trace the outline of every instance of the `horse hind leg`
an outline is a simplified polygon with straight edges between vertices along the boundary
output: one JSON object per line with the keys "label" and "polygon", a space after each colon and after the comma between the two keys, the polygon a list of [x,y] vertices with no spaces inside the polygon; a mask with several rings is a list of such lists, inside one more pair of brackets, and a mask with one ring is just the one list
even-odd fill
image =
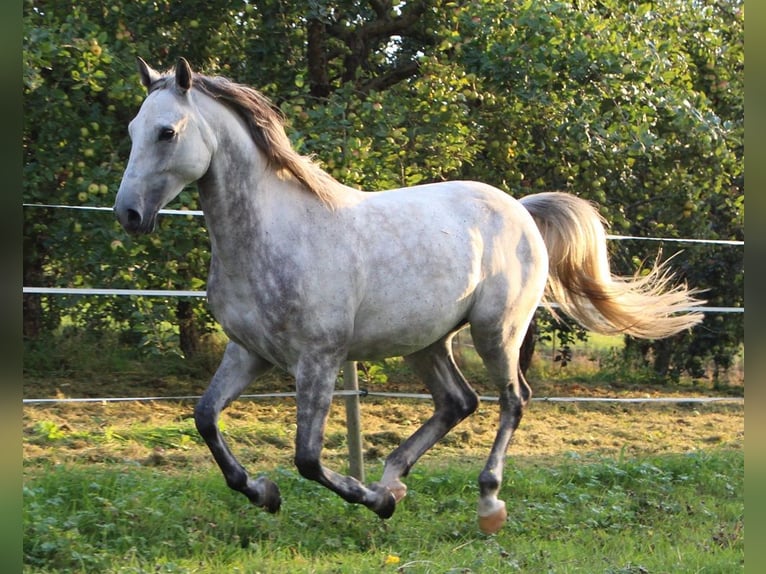
{"label": "horse hind leg", "polygon": [[524,408],[531,397],[531,390],[519,369],[519,349],[525,331],[513,331],[510,337],[487,334],[472,326],[472,331],[475,348],[486,366],[490,379],[496,386],[499,393],[500,415],[498,429],[487,462],[479,477],[480,496],[478,508],[479,526],[482,532],[489,534],[497,532],[503,525],[507,518],[505,503],[497,497],[502,481],[507,449],[521,420]]}
{"label": "horse hind leg", "polygon": [[405,360],[426,385],[434,400],[434,413],[417,431],[394,450],[387,458],[380,484],[392,492],[398,503],[406,494],[406,487],[401,480],[420,457],[460,422],[476,410],[479,400],[477,395],[460,372],[452,356],[451,345],[452,333],[441,340],[422,350],[405,357]]}
{"label": "horse hind leg", "polygon": [[279,511],[281,498],[278,487],[264,476],[252,480],[245,470],[230,451],[223,438],[217,424],[221,411],[240,395],[245,388],[259,375],[271,369],[271,364],[259,357],[250,353],[235,343],[229,342],[222,361],[209,386],[195,407],[194,416],[197,429],[205,441],[224,476],[229,487],[246,495],[253,504],[273,513]]}

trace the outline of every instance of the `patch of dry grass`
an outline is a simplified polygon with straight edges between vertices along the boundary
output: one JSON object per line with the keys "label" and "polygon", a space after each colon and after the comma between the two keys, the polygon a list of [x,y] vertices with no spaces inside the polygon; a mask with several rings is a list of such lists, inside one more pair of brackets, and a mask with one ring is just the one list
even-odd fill
{"label": "patch of dry grass", "polygon": [[[744,407],[740,404],[675,404],[671,405],[563,404],[533,402],[528,409],[511,445],[510,456],[519,461],[543,460],[571,453],[582,455],[636,456],[661,453],[682,453],[718,446],[744,448]],[[130,461],[136,464],[180,468],[214,464],[208,451],[197,435],[192,418],[193,402],[135,402],[25,406],[24,411],[24,458],[27,464],[41,463]],[[295,433],[295,408],[293,399],[271,400],[264,401],[244,400],[235,402],[221,416],[221,425],[234,451],[251,471],[278,466],[291,466]],[[362,401],[363,442],[367,466],[375,475],[386,455],[421,425],[432,412],[429,401],[367,398]],[[488,453],[496,431],[497,403],[483,402],[476,413],[461,423],[423,458],[434,462],[443,459],[477,460],[477,467]],[[337,400],[327,423],[324,459],[335,468],[344,467],[347,451],[344,403]]]}
{"label": "patch of dry grass", "polygon": [[[713,446],[743,447],[744,441],[744,403],[676,404],[557,403],[534,401],[527,409],[509,452],[515,460],[543,460],[569,453],[601,455],[635,455],[693,451]],[[131,461],[137,464],[178,468],[215,463],[197,434],[192,418],[194,401],[168,401],[24,405],[24,457],[27,465],[45,461]],[[36,372],[25,377],[24,398],[187,396],[201,394],[207,386],[214,362],[206,367],[160,368],[139,361],[109,373],[56,374]],[[659,384],[598,380],[601,357],[595,349],[584,346],[566,369],[552,368],[542,346],[529,377],[536,397],[687,397],[744,395],[744,371],[736,367],[730,386],[716,389],[710,380]],[[233,450],[252,471],[273,466],[291,466],[295,433],[295,405],[293,399],[236,400],[220,418]],[[361,400],[363,443],[367,464],[373,476],[386,455],[431,416],[431,401],[368,396]],[[458,426],[423,457],[433,462],[442,458],[484,461],[493,440],[499,411],[497,402],[482,402],[477,412]],[[360,386],[387,392],[425,393],[424,385],[414,378],[400,359],[391,359],[371,377],[366,364],[360,367]],[[325,459],[337,469],[345,464],[347,443],[343,400],[337,399],[327,424]],[[483,369],[468,345],[457,353],[461,366],[481,395],[495,394],[483,378]],[[290,377],[276,373],[254,382],[246,393],[287,392],[294,390]]]}

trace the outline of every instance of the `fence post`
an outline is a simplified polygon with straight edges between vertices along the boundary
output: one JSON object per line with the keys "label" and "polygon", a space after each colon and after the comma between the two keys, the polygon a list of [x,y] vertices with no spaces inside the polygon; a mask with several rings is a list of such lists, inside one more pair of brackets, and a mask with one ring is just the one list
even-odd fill
{"label": "fence post", "polygon": [[[349,456],[349,474],[362,482],[365,481],[362,447],[361,424],[359,394],[353,393],[346,396],[345,401],[346,409],[347,436]],[[344,390],[353,391],[358,391],[358,378],[356,366],[356,362],[352,361],[344,362],[343,373]]]}

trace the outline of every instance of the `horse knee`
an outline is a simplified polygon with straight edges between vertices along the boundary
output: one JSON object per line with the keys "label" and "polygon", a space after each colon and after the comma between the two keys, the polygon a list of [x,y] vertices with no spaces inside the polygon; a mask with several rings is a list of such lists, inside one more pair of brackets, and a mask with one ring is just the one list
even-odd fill
{"label": "horse knee", "polygon": [[471,390],[467,391],[458,395],[450,396],[442,408],[447,412],[458,422],[463,420],[475,412],[479,404],[479,398],[477,394]]}
{"label": "horse knee", "polygon": [[214,435],[217,431],[216,421],[217,419],[217,413],[212,405],[203,400],[200,400],[195,407],[194,414],[195,425],[200,435],[204,438]]}
{"label": "horse knee", "polygon": [[477,409],[479,405],[479,399],[478,394],[472,391],[465,394],[463,398],[464,399],[460,406],[461,420],[465,418],[474,413]]}

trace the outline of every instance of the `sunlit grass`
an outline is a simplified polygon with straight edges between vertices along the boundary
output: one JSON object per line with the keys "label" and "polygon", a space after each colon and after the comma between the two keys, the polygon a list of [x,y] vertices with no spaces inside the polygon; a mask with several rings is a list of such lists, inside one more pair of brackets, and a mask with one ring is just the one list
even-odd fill
{"label": "sunlit grass", "polygon": [[116,465],[34,467],[28,470],[24,486],[24,560],[26,572],[307,572],[483,572],[739,572],[744,561],[744,454],[740,451],[718,451],[637,459],[567,458],[552,466],[508,465],[503,489],[509,508],[510,521],[498,535],[482,536],[475,525],[475,506],[478,493],[473,466],[457,463],[415,469],[407,480],[410,491],[392,518],[384,522],[364,508],[348,504],[325,489],[279,466],[268,471],[283,491],[283,509],[275,516],[251,507],[244,497],[229,490],[216,470],[183,472]]}

